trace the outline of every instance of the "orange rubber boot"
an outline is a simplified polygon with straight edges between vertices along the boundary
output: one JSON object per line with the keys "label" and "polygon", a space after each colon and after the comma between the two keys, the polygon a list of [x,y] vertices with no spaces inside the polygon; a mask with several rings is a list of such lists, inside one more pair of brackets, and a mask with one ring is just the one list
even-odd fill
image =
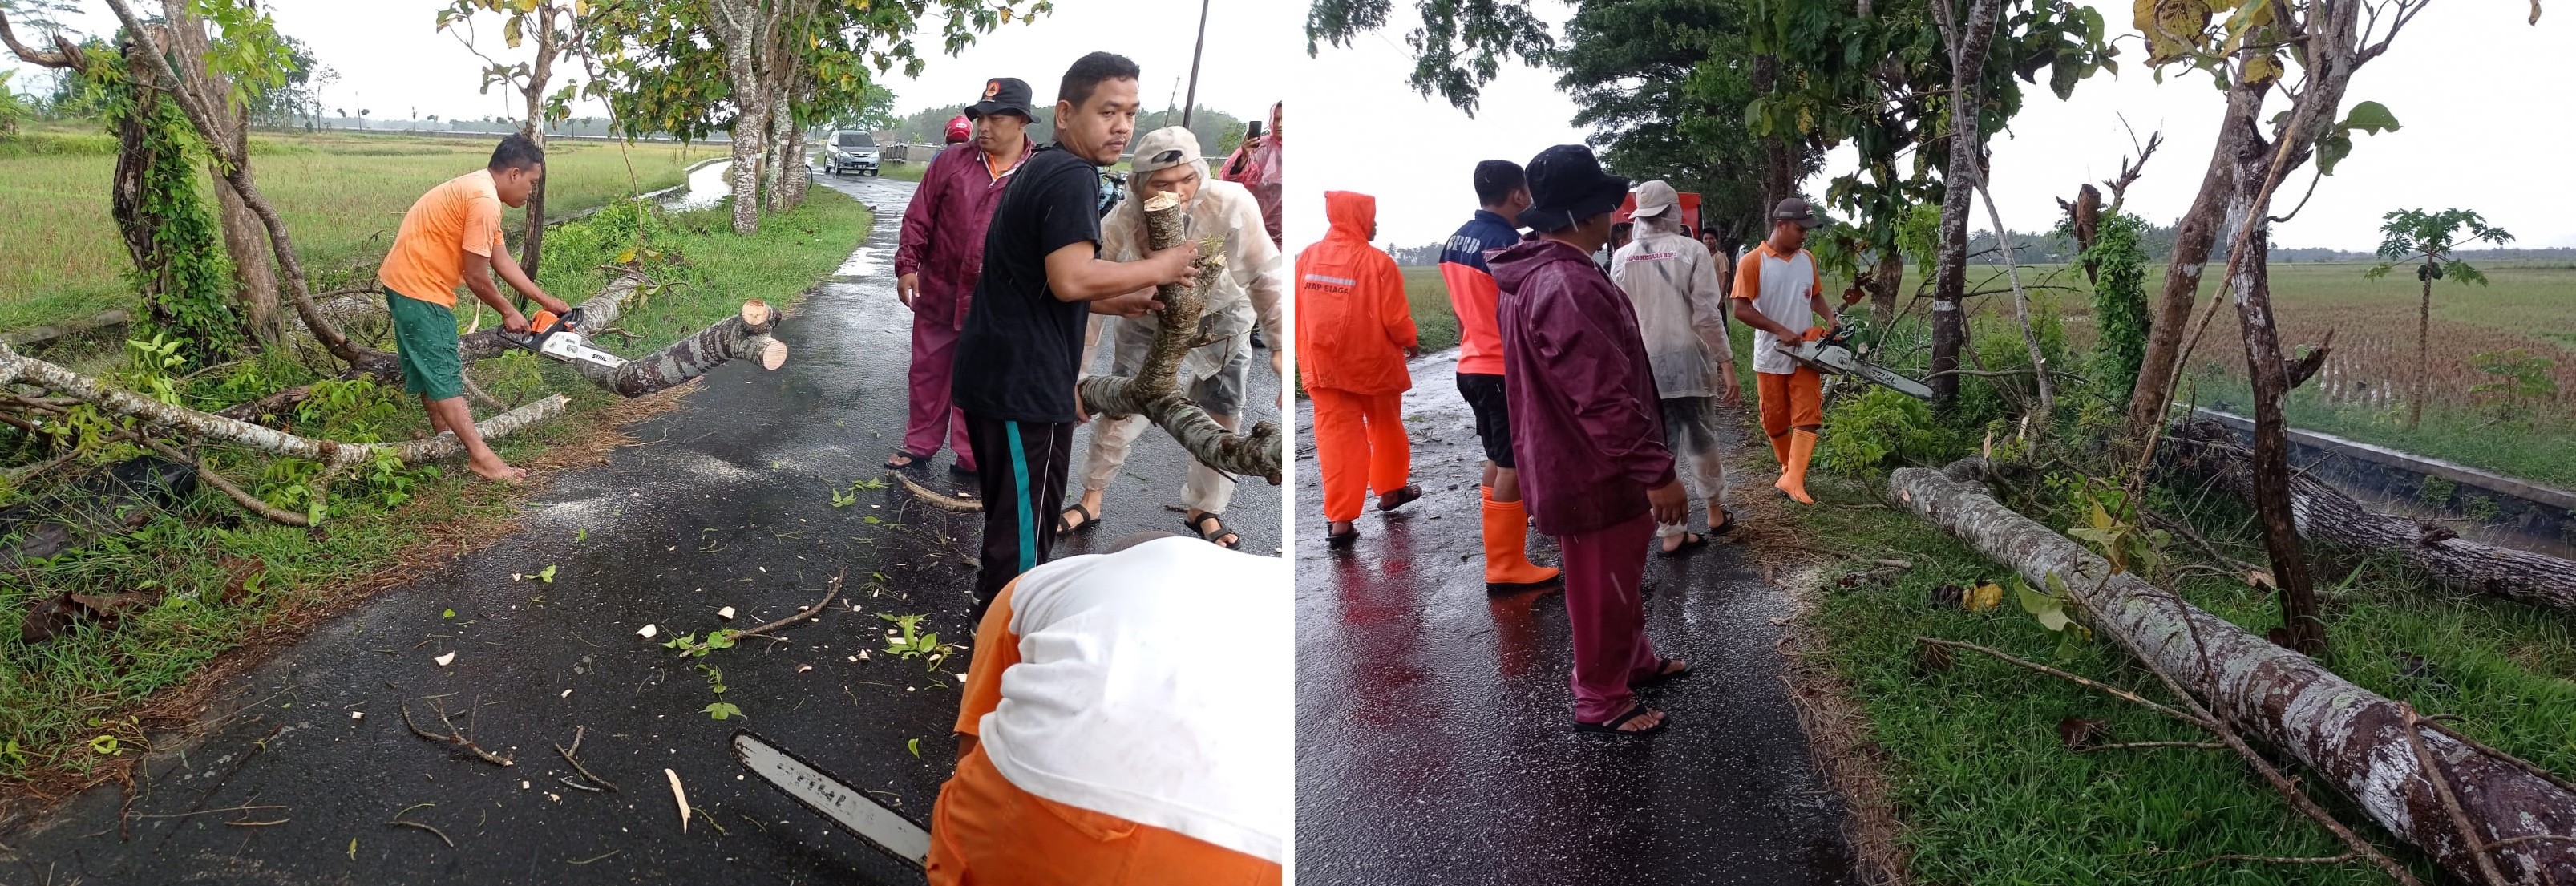
{"label": "orange rubber boot", "polygon": [[1775,454],[1775,462],[1785,467],[1789,463],[1790,453],[1790,435],[1770,436],[1770,442]]}
{"label": "orange rubber boot", "polygon": [[1791,435],[1789,458],[1784,463],[1783,475],[1774,485],[1798,503],[1814,504],[1804,485],[1807,469],[1818,439],[1815,433],[1804,430],[1794,430]]}
{"label": "orange rubber boot", "polygon": [[1527,524],[1525,505],[1521,501],[1497,502],[1487,488],[1483,497],[1482,523],[1486,562],[1486,580],[1490,589],[1523,587],[1544,584],[1559,579],[1562,570],[1534,564],[1526,558]]}

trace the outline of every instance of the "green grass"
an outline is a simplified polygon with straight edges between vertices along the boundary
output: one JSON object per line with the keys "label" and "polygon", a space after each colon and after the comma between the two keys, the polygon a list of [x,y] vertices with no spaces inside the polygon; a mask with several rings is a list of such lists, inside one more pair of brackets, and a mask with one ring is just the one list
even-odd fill
{"label": "green grass", "polygon": [[927,162],[889,162],[881,163],[882,174],[887,178],[918,183],[926,172]]}
{"label": "green grass", "polygon": [[[43,644],[24,644],[15,630],[0,632],[0,747],[15,741],[16,753],[0,752],[0,783],[92,768],[107,760],[85,744],[98,735],[115,735],[133,749],[143,736],[129,718],[156,693],[182,683],[218,654],[353,593],[350,586],[417,558],[433,560],[465,538],[485,538],[514,511],[516,495],[451,465],[403,472],[408,500],[389,507],[384,497],[394,485],[345,476],[334,486],[333,511],[318,534],[249,517],[222,495],[209,489],[126,537],[104,539],[0,578],[0,612],[24,612],[40,593],[154,591],[161,601],[106,631],[88,626]],[[603,345],[632,357],[736,312],[743,299],[759,298],[785,308],[815,281],[830,274],[870,227],[867,209],[839,192],[817,188],[799,210],[764,217],[761,233],[748,239],[730,234],[728,205],[672,215],[650,242],[669,257],[654,273],[667,286],[630,309],[619,325],[646,338],[628,345],[609,337]],[[523,464],[556,448],[596,441],[611,425],[604,407],[615,400],[553,362],[518,354],[473,364],[472,375],[494,394],[518,401],[556,390],[572,396],[571,415],[495,444],[502,457]],[[558,227],[540,283],[576,304],[601,282],[597,266],[628,241],[587,220]],[[376,411],[347,410],[299,422],[302,432],[346,438],[352,428],[399,440],[426,428],[420,410],[396,390],[378,390],[364,398]],[[307,379],[284,366],[245,364],[201,378],[189,391],[206,408]],[[279,495],[297,464],[228,454],[216,458],[219,468],[265,495]],[[228,566],[259,577],[254,588],[227,602]]]}
{"label": "green grass", "polygon": [[[1962,649],[1948,671],[1927,670],[1914,657],[1916,635],[1979,643],[2160,699],[2162,689],[2105,637],[2085,645],[2069,661],[2053,662],[2057,639],[2011,603],[1980,615],[1931,602],[1935,587],[2005,580],[2009,572],[1921,520],[1891,509],[1796,508],[1798,533],[1868,556],[1903,558],[1915,564],[1889,582],[1828,589],[1807,624],[1825,635],[1823,658],[1851,684],[1870,721],[1866,738],[1888,753],[1891,790],[1917,882],[1965,884],[2086,883],[2126,884],[2371,882],[2378,877],[2362,868],[2228,864],[2187,872],[2164,871],[2220,853],[2323,857],[2343,852],[2339,841],[2294,811],[2225,750],[2161,749],[2073,753],[2060,746],[2056,725],[2068,717],[2107,720],[2110,742],[2207,739],[2142,708]],[[2576,772],[2576,653],[2566,619],[2533,607],[2427,589],[2388,562],[2329,563],[2321,578],[2331,589],[2329,668],[2360,685],[2432,712],[2459,714],[2470,735],[2561,773]],[[2240,582],[2201,575],[2176,588],[2193,603],[2258,632],[2276,623],[2273,600]],[[2253,541],[2220,531],[2244,520],[2214,511],[2199,522],[2240,557],[2260,558]],[[2385,846],[2393,842],[2321,785],[2312,795]],[[2397,672],[2409,654],[2432,661],[2433,680],[2401,678]],[[1827,483],[1829,500],[1863,495],[1849,480]],[[2421,875],[2431,867],[2411,851],[2405,855]]]}
{"label": "green grass", "polygon": [[[0,156],[0,217],[16,220],[0,256],[0,330],[86,318],[104,310],[133,307],[135,298],[121,276],[132,266],[108,211],[115,141],[91,127],[65,125],[34,128]],[[485,139],[383,134],[260,134],[252,138],[254,180],[284,217],[306,267],[321,272],[380,261],[405,211],[422,193],[444,180],[483,167],[493,145]],[[724,153],[721,146],[634,145],[623,150],[614,143],[557,141],[549,145],[548,213],[555,216],[602,204],[630,193],[628,160],[633,161],[634,188],[647,191],[679,183],[689,162]],[[522,210],[505,210],[504,228],[516,238]],[[211,179],[200,172],[201,193],[210,209],[214,204]]]}
{"label": "green grass", "polygon": [[1401,268],[1410,310],[1417,328],[1420,347],[1427,352],[1454,347],[1459,344],[1461,333],[1445,282],[1436,266],[1410,266]]}

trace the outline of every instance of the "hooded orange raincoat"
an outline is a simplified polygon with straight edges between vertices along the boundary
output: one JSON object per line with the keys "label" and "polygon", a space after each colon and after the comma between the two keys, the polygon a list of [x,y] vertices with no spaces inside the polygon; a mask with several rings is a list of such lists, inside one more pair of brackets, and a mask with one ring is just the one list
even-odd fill
{"label": "hooded orange raincoat", "polygon": [[1324,489],[1324,509],[1328,521],[1356,520],[1368,491],[1382,495],[1405,486],[1409,473],[1409,444],[1400,414],[1401,394],[1412,386],[1405,351],[1418,343],[1402,278],[1393,259],[1369,243],[1375,228],[1375,198],[1355,192],[1326,192],[1327,237],[1302,251],[1296,260],[1296,345],[1301,379],[1315,407],[1316,460]]}

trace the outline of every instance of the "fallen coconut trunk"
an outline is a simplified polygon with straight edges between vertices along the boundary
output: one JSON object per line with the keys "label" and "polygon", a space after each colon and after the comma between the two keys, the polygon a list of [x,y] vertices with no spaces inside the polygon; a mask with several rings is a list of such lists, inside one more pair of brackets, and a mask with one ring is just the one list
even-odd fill
{"label": "fallen coconut trunk", "polygon": [[[389,452],[405,463],[435,461],[463,454],[464,447],[452,434],[444,433],[429,439],[387,444],[363,444],[305,438],[241,420],[178,406],[107,385],[56,364],[18,354],[0,344],[0,385],[25,384],[84,401],[111,415],[131,417],[148,424],[279,455],[308,459],[334,465],[355,465],[372,461],[379,452]],[[496,439],[560,415],[567,401],[560,395],[552,395],[477,423],[483,438]]]}
{"label": "fallen coconut trunk", "polygon": [[[2371,512],[2337,489],[2304,474],[2293,474],[2290,479],[2294,524],[2300,535],[2368,552],[2394,552],[2446,585],[2576,613],[2576,562],[2542,554],[2484,544],[2455,537],[2451,531],[2402,517]],[[2175,461],[2184,469],[2217,479],[2224,488],[2241,498],[2252,495],[2252,463],[2234,435],[2224,424],[2210,421],[2186,422],[2173,432]]]}
{"label": "fallen coconut trunk", "polygon": [[570,366],[600,387],[628,398],[639,397],[683,384],[732,359],[754,358],[765,370],[776,370],[786,362],[788,347],[767,334],[778,321],[778,312],[757,300],[744,303],[741,313],[647,355],[631,359],[613,369],[575,360]]}
{"label": "fallen coconut trunk", "polygon": [[[624,273],[585,301],[572,306],[581,312],[583,321],[578,331],[588,337],[614,325],[622,315],[623,306],[650,281],[641,274]],[[497,357],[520,348],[500,329],[497,318],[489,328],[459,336],[459,357],[466,362]],[[471,306],[460,306],[460,310],[471,311]]]}
{"label": "fallen coconut trunk", "polygon": [[[1156,313],[1156,333],[1146,358],[1135,377],[1094,377],[1083,380],[1078,389],[1085,411],[1108,418],[1142,414],[1173,437],[1197,460],[1221,472],[1259,476],[1276,486],[1282,482],[1280,470],[1282,446],[1279,427],[1269,422],[1257,423],[1250,433],[1239,435],[1223,427],[1180,391],[1177,379],[1180,362],[1189,350],[1203,344],[1195,339],[1205,307],[1205,293],[1225,270],[1215,245],[1202,244],[1198,278],[1191,284],[1168,284],[1158,287],[1157,298],[1166,306]],[[1184,208],[1174,194],[1159,193],[1147,199],[1144,212],[1149,250],[1158,251],[1184,243]]]}
{"label": "fallen coconut trunk", "polygon": [[[2446,870],[2468,882],[2482,882],[2476,856],[2409,742],[2410,708],[2343,680],[2314,661],[2218,618],[2129,573],[2111,574],[2106,562],[2069,539],[1997,503],[1981,485],[1941,471],[1909,467],[1892,473],[1887,491],[1904,505],[2037,585],[2056,575],[2098,621],[2094,629],[2120,634],[2155,668],[2207,695],[2208,706],[2244,733],[2290,753],[2341,790],[2382,827],[2434,856]],[[2420,731],[2423,748],[2440,764],[2475,839],[2510,882],[2576,884],[2576,790],[2432,728]],[[1963,475],[1975,460],[1951,466]]]}

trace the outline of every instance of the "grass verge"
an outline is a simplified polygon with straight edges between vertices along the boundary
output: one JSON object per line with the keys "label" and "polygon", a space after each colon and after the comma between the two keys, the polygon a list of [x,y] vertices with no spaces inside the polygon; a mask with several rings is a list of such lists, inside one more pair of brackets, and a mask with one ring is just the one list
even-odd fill
{"label": "grass verge", "polygon": [[[1784,508],[1796,534],[1865,557],[1904,559],[1914,566],[1878,581],[1837,582],[1849,570],[1833,563],[1807,592],[1812,610],[1797,624],[1792,666],[1831,676],[1821,687],[1865,719],[1863,746],[1878,757],[1913,881],[1980,884],[2076,882],[2118,884],[2373,882],[2379,877],[2359,863],[2329,866],[2229,862],[2191,870],[2176,869],[2219,854],[2328,857],[2344,851],[2338,840],[2300,816],[2227,751],[2167,748],[2076,753],[2062,746],[2057,728],[2067,718],[2102,720],[2110,742],[2208,739],[2134,705],[1966,651],[1949,670],[1929,670],[1914,654],[1916,635],[1978,643],[2159,699],[2164,694],[2153,678],[2104,637],[2056,660],[2056,637],[2010,604],[1979,614],[1934,601],[1938,588],[2004,580],[2011,573],[1927,523],[1876,502],[1874,479],[1810,481],[1826,507]],[[2325,665],[2363,687],[2434,713],[2457,714],[2467,734],[2556,771],[2576,772],[2576,651],[2565,616],[2507,601],[2434,589],[2390,559],[2329,556],[2320,563],[2332,649]],[[2258,631],[2276,623],[2274,599],[2236,579],[2199,574],[2164,584],[2201,608]],[[2261,560],[2245,511],[2228,502],[2209,502],[2187,512],[2205,535],[2236,558]],[[2330,789],[2311,789],[2321,803],[2429,878],[2430,862],[2378,830]],[[2067,525],[2026,502],[2016,506],[2057,527]]]}
{"label": "grass verge", "polygon": [[[211,488],[169,511],[152,512],[132,535],[100,539],[0,578],[0,611],[23,612],[39,594],[146,591],[157,600],[108,628],[86,624],[48,642],[27,644],[13,631],[0,633],[0,811],[118,777],[158,731],[191,725],[211,689],[273,648],[294,641],[322,617],[509,532],[517,502],[529,491],[486,484],[454,465],[342,478],[334,487],[325,524],[310,532],[252,518]],[[653,269],[662,289],[629,309],[621,324],[641,340],[602,344],[631,357],[735,313],[747,297],[791,307],[810,284],[831,274],[871,225],[866,207],[835,191],[817,188],[798,210],[764,217],[760,234],[744,239],[729,232],[729,204],[632,223],[640,214],[614,212],[556,229],[541,283],[576,303],[602,282],[596,266],[612,259],[639,224],[662,256]],[[617,441],[620,424],[677,406],[678,391],[628,402],[600,391],[559,365],[521,354],[474,364],[473,377],[498,396],[516,401],[559,390],[574,400],[569,416],[495,444],[502,456],[540,476],[597,460]],[[303,433],[400,440],[426,429],[420,410],[398,392],[366,386],[298,424]],[[249,460],[218,455],[218,467],[274,502],[298,511],[297,482],[311,471],[289,460]],[[273,386],[283,368],[246,364],[192,387],[191,395],[215,396],[246,373],[266,373]]]}
{"label": "grass verge", "polygon": [[[16,226],[0,252],[0,278],[12,283],[0,302],[0,330],[89,318],[105,310],[134,307],[134,294],[122,276],[132,265],[108,211],[116,142],[94,128],[64,124],[34,128],[0,156],[0,218],[45,219],[43,224]],[[306,267],[324,272],[380,260],[411,203],[439,182],[483,167],[497,139],[341,133],[304,134],[258,133],[251,140],[254,179],[285,219]],[[551,217],[605,204],[630,193],[630,168],[638,193],[678,184],[688,163],[724,153],[722,146],[618,145],[614,143],[559,141],[548,146],[548,212]],[[503,228],[513,235],[523,228],[522,210],[505,209]],[[200,169],[199,186],[208,208],[215,206],[211,178]]]}

